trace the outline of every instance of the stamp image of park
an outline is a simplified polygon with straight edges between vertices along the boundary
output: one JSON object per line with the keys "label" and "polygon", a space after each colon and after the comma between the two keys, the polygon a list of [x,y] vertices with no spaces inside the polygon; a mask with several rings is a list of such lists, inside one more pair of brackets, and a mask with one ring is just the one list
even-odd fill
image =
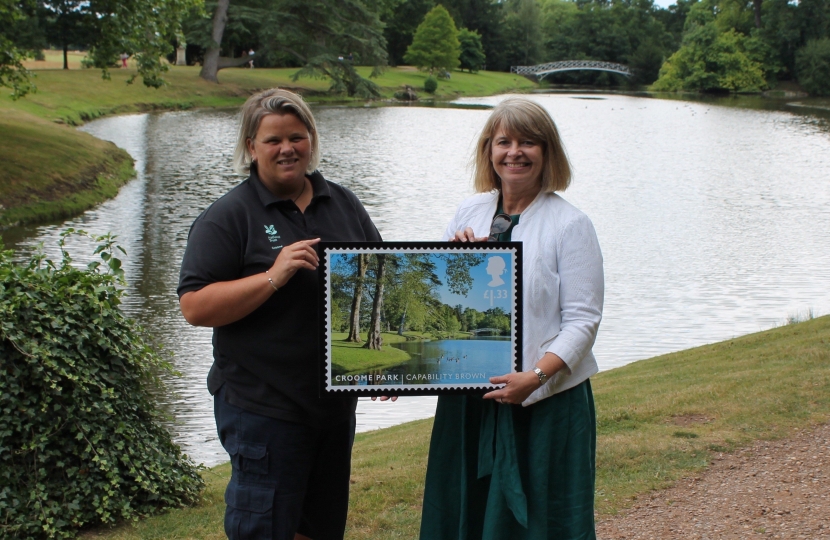
{"label": "stamp image of park", "polygon": [[444,388],[490,388],[489,378],[514,371],[516,340],[514,329],[515,297],[517,289],[515,252],[509,249],[445,250],[420,250],[345,252],[329,252],[327,262],[327,389],[364,389],[375,386],[433,390]]}

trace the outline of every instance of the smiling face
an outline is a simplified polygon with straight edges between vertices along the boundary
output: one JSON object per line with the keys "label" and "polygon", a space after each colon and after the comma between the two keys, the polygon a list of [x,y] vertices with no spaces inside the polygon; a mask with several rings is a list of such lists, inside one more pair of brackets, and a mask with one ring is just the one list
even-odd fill
{"label": "smiling face", "polygon": [[262,119],[254,139],[248,139],[247,144],[253,161],[257,162],[257,171],[260,179],[266,187],[276,195],[284,198],[302,188],[305,175],[311,159],[311,143],[309,131],[300,119],[292,114],[269,114]]}
{"label": "smiling face", "polygon": [[494,170],[502,182],[502,189],[522,188],[526,189],[532,185],[541,185],[544,160],[544,150],[542,144],[529,138],[513,133],[507,133],[500,126],[492,137],[490,148],[490,159]]}

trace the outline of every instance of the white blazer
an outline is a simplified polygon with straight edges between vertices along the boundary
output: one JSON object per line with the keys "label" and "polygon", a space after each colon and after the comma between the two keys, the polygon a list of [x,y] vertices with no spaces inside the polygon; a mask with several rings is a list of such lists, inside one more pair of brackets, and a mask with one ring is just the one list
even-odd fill
{"label": "white blazer", "polygon": [[[599,371],[592,349],[601,319],[604,296],[603,260],[593,224],[587,216],[555,193],[540,193],[521,215],[519,223],[513,229],[511,239],[523,243],[523,319],[522,364],[525,371],[534,369],[538,361],[546,352],[554,353],[564,361],[566,366],[530,395],[522,404],[527,406],[552,395],[576,386]],[[452,239],[457,231],[471,226],[476,237],[488,236],[492,219],[497,209],[498,192],[473,195],[462,202],[444,234],[444,240]]]}

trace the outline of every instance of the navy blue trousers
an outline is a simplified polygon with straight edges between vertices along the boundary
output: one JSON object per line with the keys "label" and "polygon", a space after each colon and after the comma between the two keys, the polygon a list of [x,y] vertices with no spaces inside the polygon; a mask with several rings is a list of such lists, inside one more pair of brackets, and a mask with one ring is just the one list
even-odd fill
{"label": "navy blue trousers", "polygon": [[232,476],[225,493],[225,532],[230,540],[293,540],[295,532],[317,540],[343,540],[348,506],[351,452],[354,435],[354,415],[349,421],[334,425],[315,427],[262,416],[231,405],[223,399],[224,387],[215,396],[215,415],[220,442],[231,457]]}

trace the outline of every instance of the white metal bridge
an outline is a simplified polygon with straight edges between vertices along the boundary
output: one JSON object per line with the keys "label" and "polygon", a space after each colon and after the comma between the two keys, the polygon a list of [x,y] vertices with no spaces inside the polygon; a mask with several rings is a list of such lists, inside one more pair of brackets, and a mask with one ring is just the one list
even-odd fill
{"label": "white metal bridge", "polygon": [[539,80],[550,74],[560,72],[582,70],[586,70],[603,71],[615,73],[628,77],[632,75],[630,68],[622,64],[609,62],[589,60],[566,60],[541,64],[533,66],[511,66],[511,72],[529,77],[532,76]]}

